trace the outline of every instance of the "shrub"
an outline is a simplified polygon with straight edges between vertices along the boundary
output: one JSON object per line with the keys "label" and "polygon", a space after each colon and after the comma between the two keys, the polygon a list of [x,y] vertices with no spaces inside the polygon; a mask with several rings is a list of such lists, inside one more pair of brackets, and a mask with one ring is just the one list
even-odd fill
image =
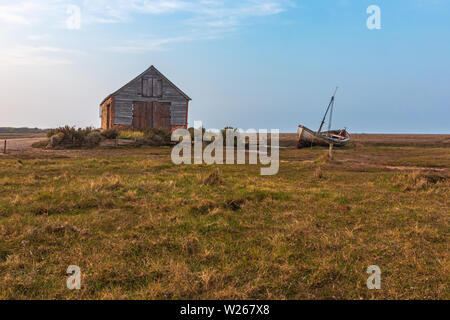
{"label": "shrub", "polygon": [[[64,126],[59,128],[54,129],[50,129],[47,134],[50,139],[47,147],[54,148],[73,148],[87,146],[94,146],[93,142],[98,140],[98,142],[94,145],[98,145],[100,141],[94,137],[98,135],[98,131],[92,127],[88,127],[84,129],[80,128],[76,129],[75,127]],[[89,141],[86,141],[88,137]]]}
{"label": "shrub", "polygon": [[94,131],[86,135],[85,139],[84,144],[86,147],[91,148],[95,147],[99,145],[102,139],[102,137],[100,133],[96,131]]}
{"label": "shrub", "polygon": [[222,135],[224,140],[226,139],[227,131],[228,130],[230,130],[234,132],[235,134],[238,130],[237,129],[230,126],[225,126],[227,127],[223,127],[225,128],[221,130]]}
{"label": "shrub", "polygon": [[48,145],[48,146],[52,148],[56,148],[62,146],[62,143],[64,138],[64,134],[61,132],[56,134],[55,133],[52,137],[51,135]]}
{"label": "shrub", "polygon": [[152,146],[167,146],[172,144],[171,139],[171,131],[164,129],[156,128],[152,128],[154,129],[146,129],[144,132],[144,136],[143,140],[144,144]]}
{"label": "shrub", "polygon": [[[233,132],[233,133],[237,135],[234,137],[233,146],[236,147],[237,147],[238,143],[238,136],[239,130],[230,126],[228,126],[221,130],[221,132],[224,143],[225,145],[227,142],[227,131],[229,130]],[[244,144],[247,148],[248,145],[248,142],[246,141],[245,140]]]}
{"label": "shrub", "polygon": [[84,129],[80,128],[76,129],[75,127],[71,127],[67,125],[66,126],[53,129],[49,129],[47,133],[47,137],[49,138],[59,133],[63,133],[65,137],[71,139],[76,139],[74,140],[80,139],[80,137],[84,136],[90,133],[91,132],[96,131],[96,129],[92,127],[87,127]]}
{"label": "shrub", "polygon": [[116,128],[109,128],[111,129],[106,129],[101,132],[101,134],[104,138],[109,139],[116,139],[118,138],[120,133],[118,129]]}
{"label": "shrub", "polygon": [[[194,136],[195,132],[199,130],[200,129],[193,128],[195,127],[190,127],[189,129],[188,127],[189,134],[190,132],[191,140],[194,141]],[[205,134],[206,130],[205,128],[202,128],[202,137]]]}

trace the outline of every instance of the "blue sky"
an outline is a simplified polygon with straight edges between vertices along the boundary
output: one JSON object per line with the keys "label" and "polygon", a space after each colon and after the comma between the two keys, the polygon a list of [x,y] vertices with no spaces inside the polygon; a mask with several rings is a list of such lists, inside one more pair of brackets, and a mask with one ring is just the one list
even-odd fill
{"label": "blue sky", "polygon": [[[98,107],[101,100],[153,64],[193,99],[190,106],[189,123],[200,120],[209,128],[221,128],[227,125],[242,128],[277,128],[284,132],[294,132],[299,123],[317,129],[332,92],[336,86],[340,87],[336,100],[333,127],[348,127],[351,132],[450,133],[450,0],[337,0],[333,1],[257,0],[226,1],[214,0],[88,0],[8,1],[0,0],[0,126],[56,127],[60,125],[99,126]],[[368,30],[366,9],[371,5],[378,5],[381,10],[381,30]],[[79,8],[81,21],[73,20],[74,5]]]}

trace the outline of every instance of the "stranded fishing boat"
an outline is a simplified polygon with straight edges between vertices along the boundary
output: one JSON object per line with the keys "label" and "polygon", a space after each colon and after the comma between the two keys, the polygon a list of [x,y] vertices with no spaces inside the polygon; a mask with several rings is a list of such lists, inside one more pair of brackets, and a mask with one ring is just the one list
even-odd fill
{"label": "stranded fishing boat", "polygon": [[[346,130],[347,129],[337,130],[331,130],[331,126],[333,110],[335,98],[336,93],[338,88],[337,87],[334,93],[328,106],[319,129],[316,133],[314,131],[304,126],[299,125],[298,132],[298,140],[297,147],[299,148],[312,146],[314,145],[327,146],[331,145],[336,146],[343,146],[347,144],[350,140],[350,136]],[[330,114],[328,131],[321,132],[325,121],[326,117],[329,112]]]}

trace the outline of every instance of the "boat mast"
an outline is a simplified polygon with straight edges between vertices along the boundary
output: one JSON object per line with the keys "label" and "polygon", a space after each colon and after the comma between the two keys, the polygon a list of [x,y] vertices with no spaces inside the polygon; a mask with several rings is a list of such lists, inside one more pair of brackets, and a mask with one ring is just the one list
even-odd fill
{"label": "boat mast", "polygon": [[[325,122],[326,117],[331,107],[333,106],[335,98],[336,92],[337,94],[338,87],[336,87],[335,91],[332,97],[331,98],[330,102],[328,106],[324,116],[322,122],[318,131],[318,133],[320,133]],[[331,114],[330,116],[330,123],[331,121]],[[330,125],[331,127],[331,122]]]}
{"label": "boat mast", "polygon": [[332,121],[333,112],[334,108],[334,99],[330,109],[330,113],[328,127],[328,131],[332,130],[331,129]]}

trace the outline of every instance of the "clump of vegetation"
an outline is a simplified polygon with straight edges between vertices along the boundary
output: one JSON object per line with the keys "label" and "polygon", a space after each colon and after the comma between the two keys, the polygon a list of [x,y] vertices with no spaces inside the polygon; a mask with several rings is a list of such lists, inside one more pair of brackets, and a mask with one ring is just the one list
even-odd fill
{"label": "clump of vegetation", "polygon": [[73,125],[73,127],[66,125],[67,126],[51,129],[50,128],[47,132],[47,137],[50,138],[55,135],[59,133],[61,133],[68,138],[73,139],[78,139],[81,135],[85,135],[95,130],[95,129],[91,127],[87,127],[84,129],[80,128],[76,129]]}
{"label": "clump of vegetation", "polygon": [[415,171],[408,174],[403,174],[397,175],[396,180],[397,184],[395,185],[402,187],[404,191],[417,190],[422,190],[431,187],[435,184],[445,182],[448,178],[447,176],[443,176],[435,174],[431,174],[423,173],[419,171]]}
{"label": "clump of vegetation", "polygon": [[241,209],[245,202],[245,199],[229,199],[225,201],[225,207],[231,210],[232,211],[236,211],[240,209]]}
{"label": "clump of vegetation", "polygon": [[212,186],[221,184],[223,182],[220,176],[220,173],[218,167],[217,170],[213,171],[204,181],[203,183],[206,185],[208,185]]}
{"label": "clump of vegetation", "polygon": [[130,139],[130,140],[134,139],[138,140],[139,139],[143,139],[144,137],[144,132],[140,131],[132,130],[123,130],[122,132],[121,130],[118,138],[121,139]]}
{"label": "clump of vegetation", "polygon": [[225,138],[226,140],[227,131],[230,130],[234,133],[238,133],[238,129],[236,128],[234,128],[230,126],[223,127],[225,128],[221,130],[221,132],[224,140]]}
{"label": "clump of vegetation", "polygon": [[314,177],[317,179],[325,179],[326,177],[323,171],[322,171],[321,167],[317,167],[315,171],[314,172]]}
{"label": "clump of vegetation", "polygon": [[117,139],[119,137],[120,133],[118,129],[116,128],[110,128],[102,131],[101,134],[105,139]]}
{"label": "clump of vegetation", "polygon": [[[230,126],[226,126],[224,129],[220,130],[220,135],[222,136],[224,144],[228,141],[226,140],[227,134],[227,130],[231,130],[234,135],[235,133],[234,142],[234,146],[237,146],[238,142],[239,132],[239,130]],[[197,128],[190,127],[188,130],[190,134],[192,142],[194,140],[195,133],[201,131]],[[249,143],[249,139],[247,137],[244,142],[244,146],[248,148]],[[206,132],[206,129],[202,127],[202,131],[201,133],[203,137]]]}
{"label": "clump of vegetation", "polygon": [[151,146],[167,146],[172,144],[171,139],[171,131],[165,129],[159,128],[151,128],[153,129],[148,129],[144,130],[143,135],[144,135],[143,140],[143,144]]}
{"label": "clump of vegetation", "polygon": [[94,147],[99,144],[101,139],[97,139],[99,134],[97,130],[91,127],[81,128],[76,129],[75,127],[71,127],[66,125],[66,126],[54,129],[50,129],[47,133],[49,140],[47,147],[57,149],[71,148],[88,147]]}
{"label": "clump of vegetation", "polygon": [[[152,129],[132,130],[125,130],[123,131],[116,128],[112,128],[101,131],[90,127],[85,128],[85,129],[66,126],[49,130],[47,135],[48,139],[45,145],[46,147],[55,149],[78,148],[82,147],[89,148],[93,148],[99,145],[102,140],[107,139],[112,140],[120,138],[121,139],[135,139],[138,145],[159,146],[167,146],[172,144],[171,139],[171,131],[169,130],[157,128]],[[40,143],[35,146],[40,147],[41,143]]]}
{"label": "clump of vegetation", "polygon": [[[194,139],[195,133],[201,131],[197,128],[191,127],[189,129],[188,127],[189,134],[190,132],[191,140],[194,141]],[[204,133],[205,135],[206,129],[204,128],[202,128],[202,131],[201,134],[203,138]]]}
{"label": "clump of vegetation", "polygon": [[[234,133],[232,134],[237,134],[239,133],[238,129],[234,128],[230,126],[226,126],[221,132],[223,139],[224,143],[227,143],[227,131],[230,131]],[[234,137],[233,146],[237,146],[238,142],[238,140],[237,136]]]}
{"label": "clump of vegetation", "polygon": [[188,211],[193,214],[198,214],[203,215],[208,213],[214,210],[217,206],[217,205],[214,201],[207,199],[203,199],[191,206],[190,210]]}
{"label": "clump of vegetation", "polygon": [[86,135],[84,143],[84,146],[91,148],[95,147],[99,145],[102,139],[102,137],[101,133],[97,131],[93,131]]}

